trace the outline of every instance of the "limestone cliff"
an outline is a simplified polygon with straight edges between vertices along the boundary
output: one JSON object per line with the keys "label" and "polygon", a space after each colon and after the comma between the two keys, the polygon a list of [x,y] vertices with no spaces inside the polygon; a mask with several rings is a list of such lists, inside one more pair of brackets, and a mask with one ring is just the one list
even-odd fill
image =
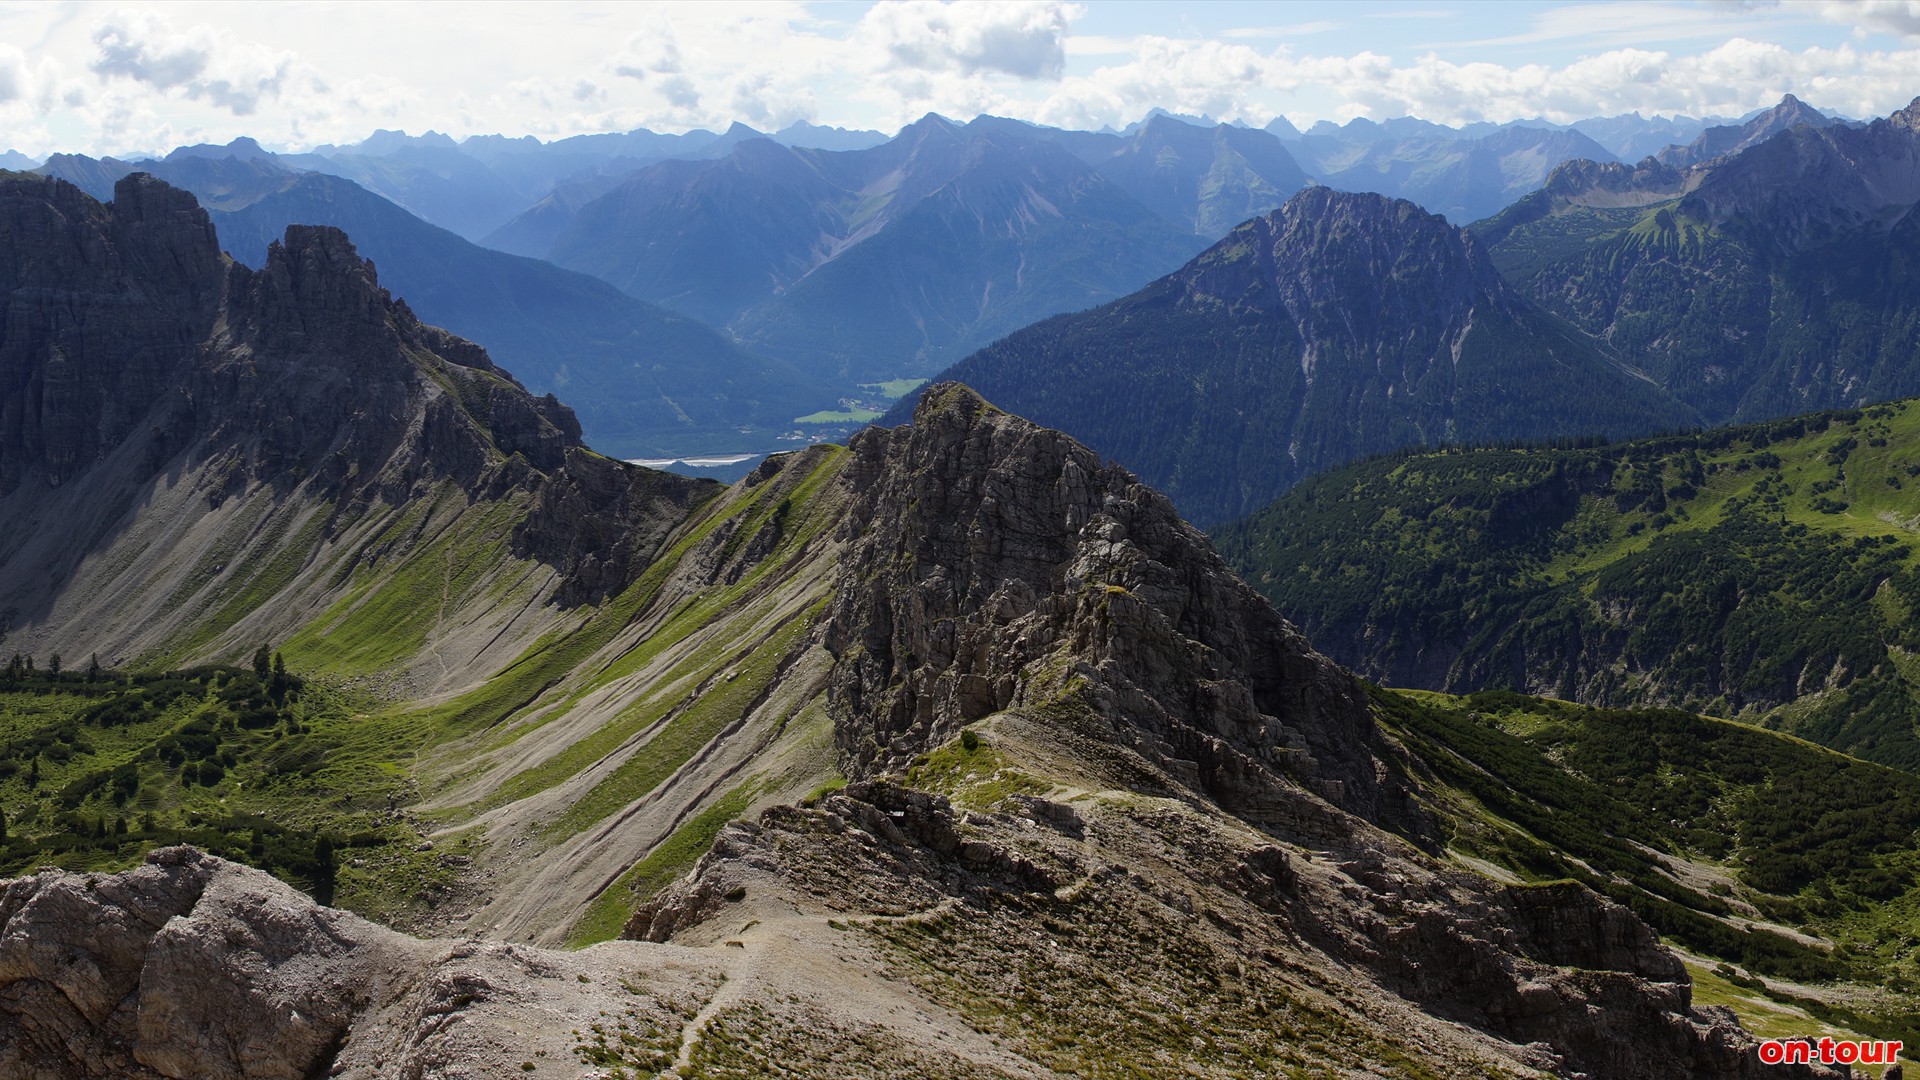
{"label": "limestone cliff", "polygon": [[[119,181],[112,204],[100,204],[61,180],[0,180],[0,286],[9,298],[0,335],[0,515],[17,524],[0,541],[0,632],[11,646],[133,656],[230,629],[218,615],[233,593],[261,587],[245,572],[292,536],[310,537],[317,563],[330,542],[348,560],[402,556],[408,543],[376,540],[408,503],[446,495],[469,504],[517,504],[510,554],[550,568],[546,592],[565,604],[591,599],[629,580],[667,531],[718,487],[623,465],[586,451],[572,412],[551,397],[534,397],[472,344],[422,323],[378,285],[374,269],[337,229],[294,226],[256,272],[223,257],[205,212],[185,193],[138,173]],[[328,587],[316,582],[307,600],[252,629],[269,637],[325,606]],[[165,604],[126,606],[128,596],[165,599]]]}
{"label": "limestone cliff", "polygon": [[[1234,575],[1160,495],[1065,437],[999,411],[956,383],[928,390],[909,428],[865,433],[853,443],[841,574],[826,630],[835,734],[850,786],[810,807],[783,807],[729,828],[693,875],[638,911],[627,934],[650,941],[709,942],[739,896],[772,895],[772,903],[853,927],[922,992],[1025,1047],[1032,1061],[1073,1074],[1166,1051],[1147,1018],[1163,1000],[1179,1022],[1239,1048],[1239,1069],[1367,1068],[1409,1052],[1446,1075],[1757,1077],[1750,1039],[1724,1013],[1691,1009],[1687,970],[1631,912],[1579,885],[1505,886],[1432,857],[1434,823],[1421,808],[1423,766],[1380,733],[1358,681],[1321,655]],[[1274,1037],[1272,1017],[1313,1012],[1330,1033],[1319,1060]],[[1234,1075],[1235,1062],[1196,1049],[1180,1059],[1202,1075]],[[1046,1042],[1104,1031],[1102,1045],[1048,1052]]]}

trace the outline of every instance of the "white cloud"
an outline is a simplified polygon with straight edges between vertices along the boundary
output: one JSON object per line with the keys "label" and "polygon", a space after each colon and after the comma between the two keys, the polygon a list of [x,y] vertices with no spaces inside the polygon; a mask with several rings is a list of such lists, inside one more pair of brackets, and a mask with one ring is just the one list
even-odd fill
{"label": "white cloud", "polygon": [[1429,54],[1409,64],[1393,65],[1377,57],[1320,58],[1289,65],[1291,82],[1319,82],[1376,117],[1406,113],[1445,123],[1543,118],[1559,122],[1631,111],[1732,116],[1774,104],[1786,93],[1795,93],[1818,106],[1855,115],[1877,115],[1898,107],[1911,92],[1911,73],[1920,69],[1920,50],[1861,53],[1850,48],[1789,50],[1775,44],[1736,38],[1713,49],[1688,56],[1634,49],[1613,50],[1557,68],[1543,65],[1456,64]]}
{"label": "white cloud", "polygon": [[1920,0],[1824,0],[1820,5],[1821,14],[1831,21],[1855,26],[1860,29],[1878,31],[1903,36],[1920,37]]}
{"label": "white cloud", "polygon": [[1064,40],[1074,19],[1083,12],[1079,5],[1042,0],[954,0],[950,4],[929,0],[902,0],[874,5],[862,18],[855,32],[855,43],[879,50],[887,60],[883,66],[923,73],[1002,74],[1030,80],[1052,80],[1061,77],[1065,64]]}
{"label": "white cloud", "polygon": [[1135,40],[1129,61],[1099,68],[1088,74],[1065,79],[1053,94],[1032,111],[1032,118],[1053,125],[1095,127],[1128,123],[1156,106],[1180,113],[1205,114],[1220,118],[1241,118],[1257,109],[1256,100],[1263,88],[1289,89],[1277,58],[1286,53],[1264,54],[1250,46],[1212,41],[1146,37]]}
{"label": "white cloud", "polygon": [[1146,18],[1129,9],[1064,3],[906,0],[863,8],[779,0],[689,6],[566,0],[565,6],[480,5],[450,19],[444,5],[359,5],[313,0],[250,6],[199,0],[73,0],[70,5],[0,5],[0,131],[20,150],[129,154],[246,134],[285,148],[357,141],[376,128],[563,136],[596,130],[722,128],[737,118],[765,131],[799,120],[890,129],[933,111],[963,120],[982,112],[1076,127],[1124,126],[1156,107],[1260,124],[1282,113],[1304,126],[1317,119],[1411,114],[1446,122],[1544,117],[1561,120],[1627,111],[1731,115],[1771,104],[1784,92],[1850,116],[1885,115],[1920,90],[1920,0],[1679,3],[1663,0],[1569,3],[1489,19],[1483,9],[1377,11],[1360,4],[1313,16],[1346,21],[1269,27],[1200,10]]}
{"label": "white cloud", "polygon": [[179,31],[165,15],[151,10],[115,10],[98,21],[91,36],[97,52],[89,67],[104,80],[126,79],[162,90],[177,90],[192,99],[203,99],[240,117],[254,114],[263,99],[280,95],[295,67],[294,55],[236,39],[222,30],[202,25]]}

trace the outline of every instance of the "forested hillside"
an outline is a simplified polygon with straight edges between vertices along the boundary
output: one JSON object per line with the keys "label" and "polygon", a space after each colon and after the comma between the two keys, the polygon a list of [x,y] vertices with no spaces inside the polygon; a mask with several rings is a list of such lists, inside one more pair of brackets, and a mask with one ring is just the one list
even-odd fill
{"label": "forested hillside", "polygon": [[1215,538],[1232,562],[1332,655],[1387,684],[1461,691],[1500,687],[1607,705],[1673,705],[1763,723],[1872,760],[1920,770],[1920,635],[1913,620],[1920,598],[1920,406],[1903,401],[1868,409],[1591,449],[1473,450],[1379,458],[1315,478]]}

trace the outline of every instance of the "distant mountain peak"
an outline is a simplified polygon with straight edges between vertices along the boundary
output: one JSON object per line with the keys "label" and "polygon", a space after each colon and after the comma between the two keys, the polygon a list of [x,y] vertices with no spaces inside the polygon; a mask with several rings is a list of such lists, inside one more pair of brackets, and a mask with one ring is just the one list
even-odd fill
{"label": "distant mountain peak", "polygon": [[1787,93],[1776,106],[1753,115],[1737,125],[1726,125],[1708,128],[1687,146],[1671,146],[1656,155],[1661,162],[1675,167],[1698,164],[1752,147],[1796,126],[1826,127],[1835,123],[1834,119]]}
{"label": "distant mountain peak", "polygon": [[[1445,442],[1584,435],[1596,430],[1641,432],[1691,423],[1692,412],[1600,353],[1513,291],[1495,269],[1479,240],[1410,201],[1313,185],[1288,199],[1278,210],[1245,222],[1181,269],[1112,304],[1036,324],[970,356],[941,376],[966,383],[998,405],[1073,435],[1167,489],[1193,520],[1209,526],[1255,509],[1307,475],[1365,455]],[[905,419],[904,401],[887,420]]]}
{"label": "distant mountain peak", "polygon": [[1916,97],[1906,107],[1891,114],[1888,119],[1891,123],[1911,130],[1920,131],[1920,97]]}
{"label": "distant mountain peak", "polygon": [[955,130],[964,126],[935,112],[929,112],[901,129],[899,135],[904,136],[911,132],[918,134],[931,130]]}
{"label": "distant mountain peak", "polygon": [[234,158],[242,160],[274,159],[275,155],[260,146],[255,139],[241,135],[224,145],[200,144],[179,147],[170,152],[164,160],[175,161],[187,158]]}

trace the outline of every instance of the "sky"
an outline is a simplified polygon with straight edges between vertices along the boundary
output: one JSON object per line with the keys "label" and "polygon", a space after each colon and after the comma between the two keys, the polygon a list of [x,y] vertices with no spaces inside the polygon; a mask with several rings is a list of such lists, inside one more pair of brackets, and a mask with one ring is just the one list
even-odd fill
{"label": "sky", "polygon": [[1820,109],[1860,118],[1887,114],[1920,95],[1920,0],[1457,2],[1442,0],[1241,3],[1014,0],[699,3],[433,3],[279,0],[273,3],[0,3],[0,144],[38,157],[56,151],[129,156],[248,135],[277,151],[356,142],[378,129],[554,138],[601,131],[722,129],[735,120],[769,131],[796,121],[890,132],[932,111],[962,121],[984,112],[1069,128],[1123,127],[1155,108],[1261,125],[1282,114],[1295,124],[1410,115],[1446,124],[1540,118],[1558,123],[1620,113],[1740,116],[1792,93]]}

